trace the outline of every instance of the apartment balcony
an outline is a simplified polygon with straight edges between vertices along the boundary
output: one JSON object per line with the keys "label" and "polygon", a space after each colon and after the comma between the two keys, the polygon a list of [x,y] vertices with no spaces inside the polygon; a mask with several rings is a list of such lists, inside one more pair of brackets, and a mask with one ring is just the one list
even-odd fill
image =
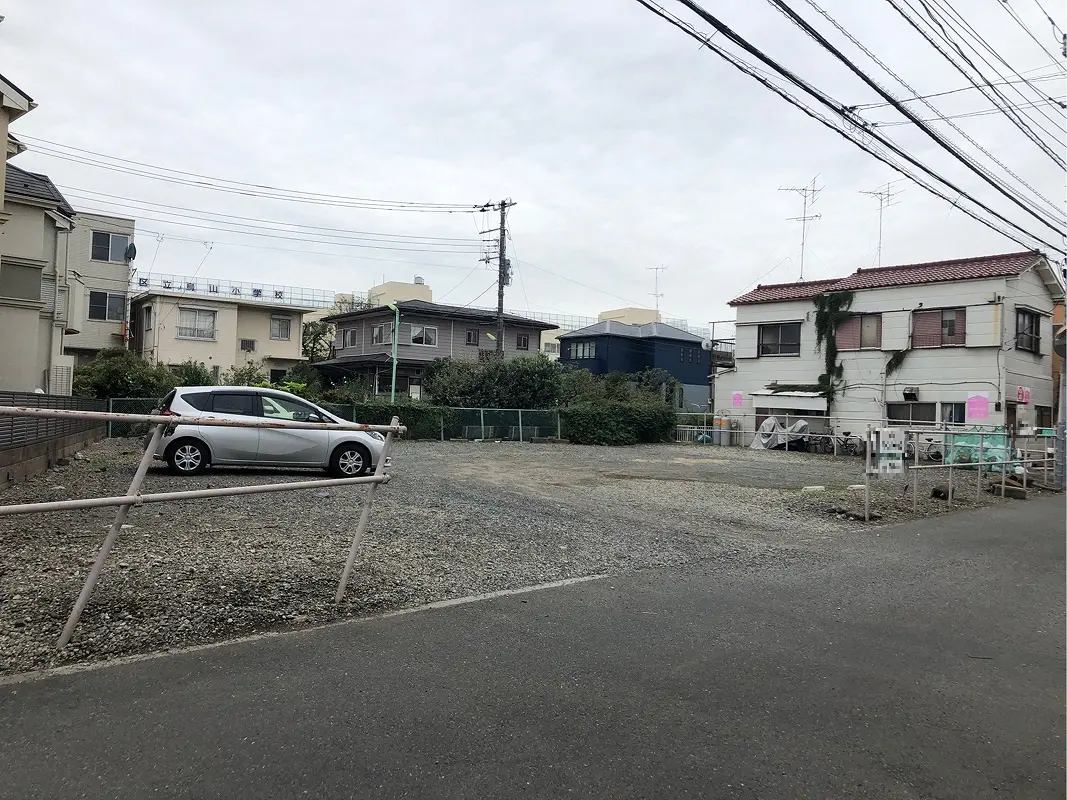
{"label": "apartment balcony", "polygon": [[709,361],[711,366],[715,368],[729,368],[734,366],[735,362],[735,339],[716,339],[712,341],[712,347],[709,353],[710,358]]}

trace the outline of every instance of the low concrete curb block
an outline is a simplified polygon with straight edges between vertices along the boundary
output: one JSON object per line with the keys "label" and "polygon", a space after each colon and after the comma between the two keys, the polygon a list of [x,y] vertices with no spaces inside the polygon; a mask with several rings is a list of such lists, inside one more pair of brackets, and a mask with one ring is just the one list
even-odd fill
{"label": "low concrete curb block", "polygon": [[[1003,487],[1003,496],[1007,498],[1023,500],[1028,500],[1028,490],[1008,484]],[[1002,496],[1001,485],[998,483],[992,483],[987,486],[987,491],[998,496]]]}
{"label": "low concrete curb block", "polygon": [[801,489],[801,493],[811,493],[822,492],[826,490],[826,486],[806,486]]}

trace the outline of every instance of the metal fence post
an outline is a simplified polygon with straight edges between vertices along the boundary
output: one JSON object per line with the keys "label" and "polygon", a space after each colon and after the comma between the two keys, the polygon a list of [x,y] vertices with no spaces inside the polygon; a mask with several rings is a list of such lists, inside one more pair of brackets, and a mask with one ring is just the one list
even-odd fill
{"label": "metal fence post", "polygon": [[909,432],[913,437],[913,511],[918,511],[919,475],[919,461],[918,434],[917,430]]}
{"label": "metal fence post", "polygon": [[[113,438],[113,422],[109,420],[107,424],[107,438]],[[114,411],[114,399],[109,397],[108,401],[108,405],[107,409],[109,413]]]}
{"label": "metal fence post", "polygon": [[868,424],[866,434],[866,441],[864,449],[865,455],[865,475],[864,516],[865,522],[870,522],[870,476],[871,454],[871,426]]}
{"label": "metal fence post", "polygon": [[[371,483],[364,497],[361,515],[354,533],[349,552],[341,577],[336,595],[335,601],[338,605],[342,600],[357,553],[364,533],[368,523],[372,504],[378,488],[379,483]],[[395,436],[390,430],[386,435],[386,439],[378,463],[373,474],[377,477],[383,476],[386,462],[390,455]],[[399,417],[393,416],[391,425],[395,426],[399,425]]]}
{"label": "metal fence post", "polygon": [[520,443],[523,442],[522,415],[522,410],[517,408],[518,418],[519,440]]}
{"label": "metal fence post", "polygon": [[480,428],[481,434],[480,438],[484,440],[485,438],[484,412],[484,407],[479,409],[480,417]]}
{"label": "metal fence post", "polygon": [[1005,431],[1004,438],[1004,453],[1002,454],[1001,465],[1001,498],[1005,499],[1006,475],[1006,465],[1008,454],[1008,438]]}
{"label": "metal fence post", "polygon": [[[57,647],[61,649],[68,643],[98,580],[109,553],[116,541],[129,512],[130,505],[123,505],[118,508],[112,525],[99,551],[60,637]],[[153,427],[151,437],[127,491],[127,495],[137,495],[139,491],[163,434],[164,426],[158,424]]]}
{"label": "metal fence post", "polygon": [[953,500],[954,484],[953,463],[951,459],[951,441],[952,433],[946,432],[946,446],[944,450],[944,457],[948,462],[948,491],[947,504],[949,508],[952,508]]}
{"label": "metal fence post", "polygon": [[443,412],[439,417],[440,421],[440,441],[443,442],[445,441],[444,418]]}
{"label": "metal fence post", "polygon": [[976,503],[981,503],[982,483],[984,476],[984,432],[979,431],[978,458],[978,476],[976,494]]}
{"label": "metal fence post", "polygon": [[561,413],[558,409],[556,412],[557,424],[557,440],[562,439],[561,430]]}

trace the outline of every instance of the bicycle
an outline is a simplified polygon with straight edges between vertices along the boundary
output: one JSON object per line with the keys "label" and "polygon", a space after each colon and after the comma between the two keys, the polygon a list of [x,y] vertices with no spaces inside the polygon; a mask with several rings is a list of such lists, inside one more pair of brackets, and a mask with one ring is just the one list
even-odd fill
{"label": "bicycle", "polygon": [[863,455],[863,441],[857,436],[852,436],[851,431],[843,431],[841,436],[832,433],[821,438],[819,444],[820,451],[824,454],[832,454],[837,453],[852,456]]}
{"label": "bicycle", "polygon": [[[936,440],[935,436],[923,436],[925,444],[919,443],[919,459],[934,462],[941,462],[944,457],[944,452],[942,442]],[[914,459],[915,455],[916,442],[918,438],[918,433],[915,439],[908,440],[905,446],[905,459],[910,461]]]}

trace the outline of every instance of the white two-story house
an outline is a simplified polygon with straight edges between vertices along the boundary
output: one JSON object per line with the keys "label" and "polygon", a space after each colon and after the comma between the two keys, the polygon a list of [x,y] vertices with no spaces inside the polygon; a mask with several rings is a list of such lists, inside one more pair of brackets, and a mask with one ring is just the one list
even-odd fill
{"label": "white two-story house", "polygon": [[[760,286],[730,302],[737,312],[735,368],[716,375],[716,410],[746,419],[746,430],[770,416],[808,417],[814,429],[821,415],[836,432],[863,430],[866,424],[1052,425],[1053,410],[1051,317],[1055,303],[1064,301],[1064,287],[1047,259],[1039,253],[1025,252],[948,261],[858,270],[845,278]],[[818,381],[827,370],[824,348],[817,346],[817,316],[831,301],[848,307],[835,332],[841,374],[830,399]]]}

